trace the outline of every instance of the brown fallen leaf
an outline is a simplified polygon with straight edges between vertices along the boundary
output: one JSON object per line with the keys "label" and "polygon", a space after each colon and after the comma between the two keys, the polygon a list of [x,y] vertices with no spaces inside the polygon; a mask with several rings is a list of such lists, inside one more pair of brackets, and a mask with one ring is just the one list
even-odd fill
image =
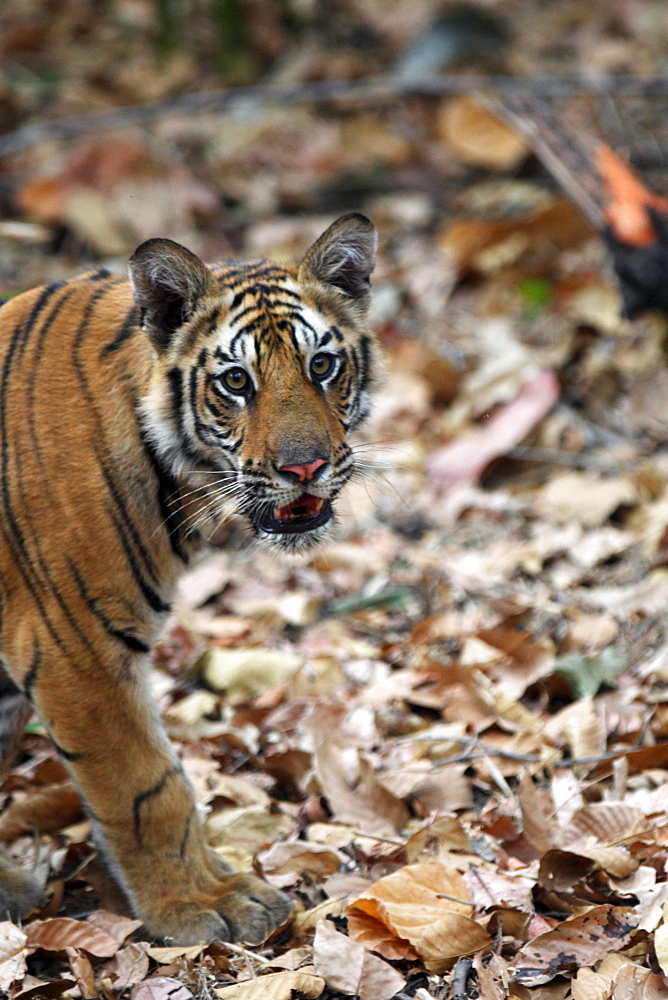
{"label": "brown fallen leaf", "polygon": [[650,969],[643,968],[632,962],[628,962],[619,969],[612,982],[612,1000],[660,1000],[664,1000],[667,994],[665,978],[654,973]]}
{"label": "brown fallen leaf", "polygon": [[344,856],[326,846],[299,841],[294,843],[276,843],[256,856],[264,874],[274,877],[307,874],[310,880],[318,882],[337,871],[344,860]]}
{"label": "brown fallen leaf", "polygon": [[[213,990],[216,995],[224,1000],[292,1000],[296,993],[307,998],[318,998],[325,988],[325,980],[313,973],[299,970],[272,973]],[[133,1000],[181,1000],[180,994],[175,997],[164,995],[146,998],[133,995]]]}
{"label": "brown fallen leaf", "polygon": [[131,996],[133,1000],[194,1000],[192,992],[182,983],[178,979],[163,977],[156,977],[145,981],[133,989]]}
{"label": "brown fallen leaf", "polygon": [[430,971],[447,968],[450,958],[471,953],[490,944],[490,938],[486,931],[468,916],[473,911],[465,881],[458,871],[435,861],[404,867],[377,882],[346,907],[351,937],[387,958],[396,959],[422,957]]}
{"label": "brown fallen leaf", "polygon": [[552,478],[542,491],[539,501],[539,507],[544,516],[568,523],[577,522],[586,527],[595,527],[604,523],[615,510],[622,505],[634,505],[638,498],[637,488],[629,478],[614,477],[602,478],[587,472],[570,472]]}
{"label": "brown fallen leaf", "polygon": [[128,917],[105,910],[98,910],[86,918],[87,924],[98,928],[112,936],[121,945],[136,930],[142,926],[142,921],[138,919]]}
{"label": "brown fallen leaf", "polygon": [[26,926],[27,946],[30,951],[41,949],[48,951],[64,951],[68,948],[81,949],[97,957],[109,958],[116,954],[120,946],[120,942],[108,932],[85,922],[65,917],[57,917],[34,921]]}
{"label": "brown fallen leaf", "polygon": [[11,921],[1,921],[0,926],[0,989],[8,993],[13,983],[23,978],[27,970],[26,959],[28,954],[27,935]]}
{"label": "brown fallen leaf", "polygon": [[344,901],[339,898],[331,898],[326,900],[309,910],[296,914],[292,923],[293,938],[297,941],[310,940],[319,922],[328,916],[340,916],[344,908]]}
{"label": "brown fallen leaf", "polygon": [[380,784],[370,764],[353,747],[341,747],[332,740],[323,740],[319,745],[314,756],[315,768],[323,793],[327,798],[337,820],[353,825],[371,834],[391,835],[404,826],[409,816],[408,809],[401,799],[394,795]]}
{"label": "brown fallen leaf", "polygon": [[456,913],[451,913],[444,916],[427,929],[415,943],[416,950],[423,959],[426,967],[430,972],[441,974],[449,969],[456,959],[492,947],[492,939],[487,930],[474,920]]}
{"label": "brown fallen leaf", "polygon": [[551,371],[543,370],[526,381],[513,401],[499,408],[485,424],[436,451],[430,459],[428,466],[428,476],[431,483],[440,490],[448,490],[458,485],[475,483],[492,460],[501,456],[524,439],[538,422],[545,416],[558,400],[560,390],[557,378]]}
{"label": "brown fallen leaf", "polygon": [[146,943],[131,943],[120,949],[112,959],[105,964],[102,971],[104,975],[111,978],[115,990],[120,991],[142,982],[147,976],[149,969],[149,961]]}
{"label": "brown fallen leaf", "polygon": [[204,943],[196,945],[184,945],[147,947],[147,954],[160,964],[166,965],[170,965],[179,958],[184,957],[191,960],[197,959],[205,947]]}
{"label": "brown fallen leaf", "polygon": [[31,789],[11,803],[4,811],[0,821],[0,841],[10,842],[25,833],[36,831],[40,833],[56,831],[81,819],[83,815],[81,797],[71,781]]}
{"label": "brown fallen leaf", "polygon": [[76,981],[77,986],[84,1000],[93,1000],[98,996],[95,981],[95,977],[92,965],[86,955],[74,948],[69,947],[65,949],[70,969]]}
{"label": "brown fallen leaf", "polygon": [[57,980],[47,981],[35,981],[34,977],[27,977],[24,983],[30,984],[19,992],[13,994],[13,1000],[56,1000],[76,985],[75,980],[63,978]]}
{"label": "brown fallen leaf", "polygon": [[573,847],[578,841],[595,839],[602,845],[613,845],[641,831],[647,825],[645,817],[641,810],[621,802],[601,802],[588,804],[575,812],[570,821],[562,839],[563,846]]}
{"label": "brown fallen leaf", "polygon": [[533,987],[550,981],[560,974],[568,974],[583,966],[591,966],[609,952],[619,950],[627,944],[638,923],[638,916],[627,909],[606,905],[594,906],[586,914],[566,919],[554,929],[534,938],[520,950],[514,961],[514,976],[522,984]]}
{"label": "brown fallen leaf", "polygon": [[524,774],[521,779],[518,794],[518,799],[522,814],[524,836],[535,849],[542,853],[546,851],[555,843],[558,836],[558,829],[556,821],[553,817],[554,809],[554,804],[548,797],[548,793],[536,787],[528,774]]}
{"label": "brown fallen leaf", "polygon": [[437,126],[439,135],[450,147],[458,158],[465,163],[497,170],[507,170],[517,165],[529,153],[529,146],[524,138],[470,97],[456,97],[444,103],[439,113]]}
{"label": "brown fallen leaf", "polygon": [[330,921],[324,919],[317,925],[314,943],[314,965],[317,972],[331,989],[358,996],[360,1000],[389,1000],[406,985],[405,979],[387,963],[370,952],[361,944],[338,932]]}
{"label": "brown fallen leaf", "polygon": [[578,970],[576,975],[571,982],[571,989],[573,1000],[609,1000],[611,979],[598,974],[591,969],[586,967]]}

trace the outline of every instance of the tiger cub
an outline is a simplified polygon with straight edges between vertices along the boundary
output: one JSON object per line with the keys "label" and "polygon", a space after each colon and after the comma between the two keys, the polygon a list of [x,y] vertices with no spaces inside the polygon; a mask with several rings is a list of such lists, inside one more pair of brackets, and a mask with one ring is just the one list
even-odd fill
{"label": "tiger cub", "polygon": [[[291,913],[288,897],[249,874],[233,874],[207,845],[191,787],[165,733],[149,693],[145,665],[164,622],[179,573],[235,505],[261,544],[286,553],[305,553],[331,532],[335,499],[355,469],[347,434],[366,417],[378,368],[378,347],[367,325],[369,279],[375,264],[376,230],[363,215],[341,216],[313,245],[297,269],[261,260],[206,266],[190,251],[166,238],[146,241],[131,256],[129,282],[104,270],[23,293],[0,308],[0,755],[7,764],[31,707],[37,711],[81,791],[101,849],[150,935],[184,945],[220,939],[259,943]],[[3,864],[0,870],[0,917],[20,915],[39,895],[33,882]]]}

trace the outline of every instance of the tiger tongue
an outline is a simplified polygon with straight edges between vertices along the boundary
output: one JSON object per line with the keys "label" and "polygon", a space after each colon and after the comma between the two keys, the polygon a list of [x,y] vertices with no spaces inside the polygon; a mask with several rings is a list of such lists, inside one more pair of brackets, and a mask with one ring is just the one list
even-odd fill
{"label": "tiger tongue", "polygon": [[287,520],[297,518],[302,518],[311,517],[319,513],[324,503],[323,499],[306,493],[304,493],[291,503],[287,505],[274,510],[274,517],[278,520]]}

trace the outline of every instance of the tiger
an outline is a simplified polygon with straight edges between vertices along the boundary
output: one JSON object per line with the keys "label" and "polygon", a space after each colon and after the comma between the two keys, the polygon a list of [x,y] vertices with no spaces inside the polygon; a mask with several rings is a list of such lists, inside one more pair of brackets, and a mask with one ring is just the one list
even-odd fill
{"label": "tiger", "polygon": [[[341,216],[316,240],[297,267],[258,259],[206,266],[195,253],[166,238],[148,239],[129,258],[129,279],[101,269],[22,293],[0,307],[0,760],[8,766],[30,713],[36,712],[80,792],[98,849],[150,938],[183,945],[220,940],[258,944],[290,918],[290,898],[252,874],[232,871],[209,846],[191,785],[163,727],[149,690],[147,664],[168,614],[179,574],[206,546],[232,506],[258,543],[280,555],[304,555],[331,535],[337,497],[356,470],[349,434],[367,417],[382,361],[368,316],[377,240],[375,227],[363,214]],[[42,890],[34,877],[0,863],[0,919],[16,918],[38,903]]]}

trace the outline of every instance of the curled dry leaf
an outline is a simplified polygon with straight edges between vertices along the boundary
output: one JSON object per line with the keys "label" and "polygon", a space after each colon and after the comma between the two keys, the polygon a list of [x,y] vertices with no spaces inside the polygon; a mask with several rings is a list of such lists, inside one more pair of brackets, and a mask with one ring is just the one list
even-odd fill
{"label": "curled dry leaf", "polygon": [[314,943],[314,963],[316,970],[330,988],[344,993],[358,996],[360,1000],[389,1000],[406,985],[403,977],[387,963],[370,952],[361,944],[338,932],[330,921],[324,919],[317,925]]}
{"label": "curled dry leaf", "polygon": [[626,909],[605,905],[594,907],[585,914],[565,920],[555,928],[534,938],[519,952],[515,961],[514,976],[520,983],[532,987],[550,981],[560,974],[568,974],[583,966],[590,966],[612,951],[617,951],[627,944],[638,923],[637,915]]}
{"label": "curled dry leaf", "polygon": [[350,937],[390,959],[421,957],[432,972],[445,967],[450,959],[471,953],[490,944],[488,933],[469,916],[473,909],[466,884],[459,872],[435,861],[404,867],[377,882],[346,908]]}
{"label": "curled dry leaf", "polygon": [[[311,972],[299,971],[272,973],[212,991],[223,1000],[292,1000],[295,995],[300,995],[306,998],[318,998],[325,988],[325,980]],[[144,1000],[144,998],[133,997],[133,1000]],[[163,1000],[162,996],[154,999]],[[169,1000],[175,1000],[170,995]],[[182,1000],[177,995],[176,1000]]]}
{"label": "curled dry leaf", "polygon": [[1,921],[0,926],[0,990],[8,991],[15,981],[22,979],[26,972],[26,957],[28,953],[26,933],[10,921]]}
{"label": "curled dry leaf", "polygon": [[50,919],[34,921],[27,926],[27,947],[32,951],[39,949],[55,952],[64,951],[68,948],[81,949],[97,957],[104,958],[114,957],[121,944],[116,938],[106,931],[87,923],[66,917],[56,917]]}
{"label": "curled dry leaf", "polygon": [[318,881],[337,872],[344,858],[335,851],[323,845],[311,844],[301,841],[294,843],[277,843],[259,854],[257,858],[265,875],[278,876],[295,874],[299,875],[308,874],[311,880]]}

